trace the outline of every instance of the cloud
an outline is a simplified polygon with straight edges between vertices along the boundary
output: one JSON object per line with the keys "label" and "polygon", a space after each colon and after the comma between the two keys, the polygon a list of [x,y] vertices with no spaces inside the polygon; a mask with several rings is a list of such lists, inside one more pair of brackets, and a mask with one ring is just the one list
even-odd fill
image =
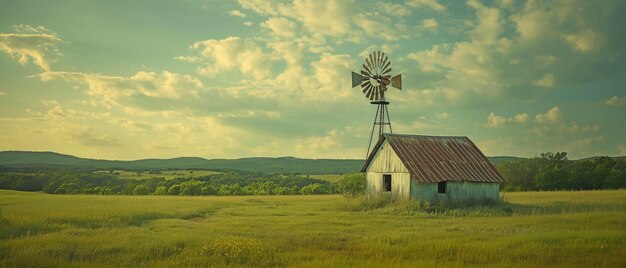
{"label": "cloud", "polygon": [[54,72],[50,71],[37,75],[42,81],[59,80],[81,83],[87,86],[87,94],[101,101],[108,106],[115,105],[119,105],[118,100],[136,97],[162,98],[169,99],[178,99],[185,95],[192,96],[198,93],[203,87],[202,82],[196,78],[189,75],[184,75],[165,71],[160,73],[140,71],[129,77],[82,73],[78,72]]}
{"label": "cloud", "polygon": [[625,156],[626,154],[626,144],[620,144],[619,147],[619,155],[621,156]]}
{"label": "cloud", "polygon": [[245,20],[244,25],[249,27],[253,25],[254,23],[251,21],[246,21]]}
{"label": "cloud", "polygon": [[488,126],[493,127],[497,127],[502,125],[506,123],[507,121],[507,119],[501,116],[499,116],[495,115],[492,111],[488,117],[487,116]]}
{"label": "cloud", "polygon": [[199,52],[206,61],[206,65],[198,69],[199,73],[205,75],[212,76],[224,70],[238,70],[244,74],[253,76],[256,79],[261,79],[271,75],[268,54],[265,53],[260,46],[253,41],[231,36],[221,40],[211,39],[195,42],[191,47]]}
{"label": "cloud", "polygon": [[552,88],[555,84],[555,78],[553,74],[547,74],[537,80],[533,81],[533,85],[540,87]]}
{"label": "cloud", "polygon": [[439,119],[447,119],[449,118],[449,114],[446,112],[442,112],[444,113],[438,113],[437,116]]}
{"label": "cloud", "polygon": [[[615,32],[616,27],[611,26],[625,23],[619,11],[625,8],[625,2],[611,1],[600,8],[587,1],[572,0],[574,1],[526,1],[521,8],[503,10],[485,5],[478,1],[468,1],[467,6],[475,12],[474,17],[466,21],[462,31],[467,33],[466,40],[460,38],[451,42],[435,43],[428,49],[408,53],[406,59],[417,64],[408,70],[414,74],[415,80],[420,82],[416,90],[424,91],[430,98],[456,105],[483,103],[493,103],[504,100],[508,96],[529,100],[546,93],[541,89],[559,86],[578,85],[617,75],[626,70],[626,59],[622,59],[626,53],[626,38]],[[437,103],[424,100],[424,104]],[[516,31],[505,31],[512,28]]]}
{"label": "cloud", "polygon": [[569,126],[561,126],[563,127],[561,128],[570,133],[575,133],[592,132],[600,130],[600,127],[596,125],[580,125],[576,123],[574,123]]}
{"label": "cloud", "polygon": [[0,51],[5,53],[16,59],[20,64],[24,65],[31,61],[40,68],[45,71],[50,70],[50,64],[53,60],[50,54],[54,56],[61,55],[56,46],[64,42],[58,36],[49,30],[42,26],[20,25],[15,25],[14,28],[17,33],[6,33],[0,34]]}
{"label": "cloud", "polygon": [[430,30],[436,29],[438,27],[438,23],[436,19],[432,18],[428,19],[422,20],[421,24],[422,28]]}
{"label": "cloud", "polygon": [[296,34],[296,24],[288,19],[281,17],[273,17],[260,24],[263,27],[269,29],[277,36],[284,37],[289,37],[293,38]]}
{"label": "cloud", "polygon": [[0,96],[4,96],[8,95],[6,92],[0,91]]}
{"label": "cloud", "polygon": [[488,126],[491,127],[498,127],[510,122],[521,123],[519,124],[526,123],[528,120],[528,115],[527,113],[523,113],[517,114],[513,117],[512,118],[508,118],[501,116],[496,115],[492,112],[487,118]]}
{"label": "cloud", "polygon": [[613,96],[604,102],[605,105],[610,106],[622,106],[626,105],[626,98],[621,98],[617,96]]}
{"label": "cloud", "polygon": [[232,16],[234,16],[244,18],[247,16],[239,10],[232,10],[228,13]]}
{"label": "cloud", "polygon": [[347,34],[350,30],[350,5],[354,4],[349,1],[331,0],[326,1],[308,0],[294,0],[293,5],[293,17],[302,22],[304,28],[313,33],[321,35],[338,36]]}
{"label": "cloud", "polygon": [[528,114],[526,113],[522,113],[520,114],[516,114],[514,118],[515,122],[520,123],[524,123],[528,121]]}
{"label": "cloud", "polygon": [[439,12],[442,12],[446,10],[446,6],[445,6],[441,4],[436,0],[411,0],[407,2],[407,6],[408,5],[412,7],[421,8],[423,7],[432,9]]}
{"label": "cloud", "polygon": [[560,108],[557,106],[552,108],[545,114],[538,114],[534,117],[536,122],[541,124],[546,123],[551,123],[555,122],[560,121],[562,117],[561,115]]}
{"label": "cloud", "polygon": [[381,2],[376,2],[377,9],[382,11],[384,13],[391,16],[401,16],[401,17],[410,15],[411,13],[411,9],[406,7],[405,5],[395,3]]}

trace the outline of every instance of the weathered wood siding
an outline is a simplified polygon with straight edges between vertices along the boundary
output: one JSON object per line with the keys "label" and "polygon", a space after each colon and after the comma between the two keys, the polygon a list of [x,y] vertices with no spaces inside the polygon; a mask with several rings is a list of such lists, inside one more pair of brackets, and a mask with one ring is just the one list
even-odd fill
{"label": "weathered wood siding", "polygon": [[491,183],[469,182],[447,182],[447,194],[449,198],[457,200],[478,199],[488,199],[499,200],[499,183]]}
{"label": "weathered wood siding", "polygon": [[411,182],[411,199],[422,200],[430,202],[435,202],[439,200],[453,199],[453,200],[486,199],[499,200],[499,183],[460,182],[452,181],[447,182],[447,188],[446,193],[438,193],[437,183],[418,183],[413,180]]}
{"label": "weathered wood siding", "polygon": [[390,146],[386,140],[381,146],[367,168],[367,187],[366,191],[368,195],[374,195],[383,193],[383,175],[388,174],[392,176],[392,184],[391,195],[393,199],[410,198],[410,191],[411,177],[409,172],[400,159]]}

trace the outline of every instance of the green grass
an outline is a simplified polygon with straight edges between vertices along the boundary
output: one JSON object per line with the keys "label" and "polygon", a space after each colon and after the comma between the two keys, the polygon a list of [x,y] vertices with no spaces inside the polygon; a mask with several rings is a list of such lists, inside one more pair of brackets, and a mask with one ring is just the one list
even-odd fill
{"label": "green grass", "polygon": [[[162,171],[158,174],[152,174],[148,172],[135,172],[131,171],[115,170],[114,173],[121,179],[147,179],[156,177],[160,178],[161,176],[167,180],[173,179],[179,177],[189,178],[190,177],[198,177],[215,174],[221,173],[222,172],[203,170],[174,170]],[[100,172],[109,172],[107,171],[97,171]]]}
{"label": "green grass", "polygon": [[254,196],[232,197],[48,195],[43,193],[0,191],[0,267],[87,266],[275,266],[320,267],[352,266],[365,267],[466,267],[470,266],[483,267],[626,267],[626,190],[611,191],[505,193],[506,205],[473,208],[459,207],[437,211],[409,202],[388,203],[362,208],[362,201],[346,199],[340,196]]}

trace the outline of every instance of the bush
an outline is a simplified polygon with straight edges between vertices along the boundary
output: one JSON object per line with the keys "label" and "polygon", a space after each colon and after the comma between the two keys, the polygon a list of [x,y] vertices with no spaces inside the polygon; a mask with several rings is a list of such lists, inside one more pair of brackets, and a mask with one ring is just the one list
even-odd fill
{"label": "bush", "polygon": [[365,189],[366,179],[365,173],[351,173],[344,175],[342,180],[338,181],[336,184],[336,188],[339,193],[347,197],[354,197],[358,195],[363,194]]}

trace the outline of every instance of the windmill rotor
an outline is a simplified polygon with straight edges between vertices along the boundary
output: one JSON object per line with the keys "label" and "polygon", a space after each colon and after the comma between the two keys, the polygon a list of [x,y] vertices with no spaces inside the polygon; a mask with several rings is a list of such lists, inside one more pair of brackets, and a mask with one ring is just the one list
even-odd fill
{"label": "windmill rotor", "polygon": [[390,73],[392,72],[391,63],[386,54],[380,51],[376,51],[369,54],[366,58],[359,73],[355,72],[352,72],[352,86],[353,88],[360,85],[366,98],[373,102],[381,101],[385,101],[385,94],[390,84],[390,86],[400,90],[402,89],[401,76],[400,74],[392,77]]}

